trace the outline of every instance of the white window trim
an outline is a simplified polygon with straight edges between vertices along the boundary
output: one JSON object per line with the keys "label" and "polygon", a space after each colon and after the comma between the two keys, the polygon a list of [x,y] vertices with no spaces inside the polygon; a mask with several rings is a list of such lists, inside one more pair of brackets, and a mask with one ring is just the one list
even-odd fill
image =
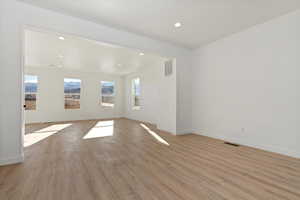
{"label": "white window trim", "polygon": [[[134,84],[134,80],[139,79],[140,81],[140,88],[141,86],[141,78],[139,77],[134,77],[136,78],[132,78],[131,81],[131,106],[132,110],[138,111],[136,110],[141,110],[141,104],[140,106],[136,106],[134,105],[135,103],[135,99],[134,86],[133,88]],[[141,96],[142,95],[138,96],[141,97]]]}
{"label": "white window trim", "polygon": [[35,93],[36,95],[36,105],[35,109],[28,110],[27,111],[25,107],[24,111],[27,112],[34,112],[38,110],[39,106],[38,106],[39,90],[39,76],[34,74],[24,74],[24,89],[23,87],[24,95],[23,100],[24,102],[22,106],[23,108],[23,105],[26,105],[25,98],[27,93],[25,91],[25,76],[36,76],[37,78],[37,92]]}
{"label": "white window trim", "polygon": [[[105,109],[114,109],[115,107],[116,91],[115,81],[107,80],[101,80],[100,83],[100,106]],[[114,99],[114,102],[112,106],[103,105],[102,98],[102,82],[112,82],[114,87],[113,95]]]}
{"label": "white window trim", "polygon": [[[81,78],[75,77],[64,77],[63,80],[63,95],[64,101],[63,106],[65,111],[68,111],[81,110],[82,107],[81,102],[82,96],[83,84],[83,80]],[[80,90],[79,97],[80,95],[79,102],[79,108],[71,108],[73,109],[67,108],[65,106],[65,95],[66,93],[64,92],[65,88],[64,87],[65,79],[75,79],[80,80]]]}

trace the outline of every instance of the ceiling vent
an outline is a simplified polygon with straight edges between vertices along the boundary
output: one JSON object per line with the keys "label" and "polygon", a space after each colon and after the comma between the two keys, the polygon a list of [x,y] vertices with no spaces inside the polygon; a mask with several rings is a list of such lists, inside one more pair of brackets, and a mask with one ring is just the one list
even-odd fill
{"label": "ceiling vent", "polygon": [[172,75],[173,71],[173,64],[172,60],[167,60],[169,61],[165,61],[165,66],[164,64],[165,72],[165,76],[169,76]]}

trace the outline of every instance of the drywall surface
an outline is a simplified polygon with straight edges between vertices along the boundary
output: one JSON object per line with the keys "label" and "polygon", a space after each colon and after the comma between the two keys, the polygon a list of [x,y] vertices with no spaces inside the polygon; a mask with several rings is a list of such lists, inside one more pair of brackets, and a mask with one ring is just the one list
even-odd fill
{"label": "drywall surface", "polygon": [[193,55],[191,54],[187,56],[187,59],[176,59],[175,63],[176,63],[176,84],[177,89],[176,98],[177,103],[176,110],[177,135],[188,134],[192,133],[193,132],[192,123],[192,92],[193,94],[192,87],[192,73],[193,59]]}
{"label": "drywall surface", "polygon": [[[164,76],[164,61],[160,61],[155,65],[143,68],[137,72],[128,75],[124,77],[125,85],[124,83],[125,88],[124,97],[125,95],[124,106],[124,116],[127,118],[142,121],[149,122],[153,124],[156,124],[158,128],[172,133],[176,133],[176,132],[171,125],[176,122],[176,110],[173,108],[176,107],[176,65],[175,60],[173,66],[173,74],[169,76]],[[140,78],[141,90],[141,106],[139,110],[133,109],[132,94],[132,80],[135,78]]]}
{"label": "drywall surface", "polygon": [[192,72],[193,76],[193,127],[195,132],[201,134],[263,149],[297,157],[300,157],[300,67],[300,11],[281,17],[218,41],[199,49],[195,53],[195,65]]}
{"label": "drywall surface", "polygon": [[[1,71],[0,78],[2,85],[0,88],[1,95],[8,97],[0,102],[1,115],[0,122],[1,127],[0,156],[0,164],[6,164],[21,161],[23,157],[22,138],[22,132],[23,130],[21,125],[23,121],[22,94],[22,74],[22,35],[24,26],[36,27],[47,30],[79,36],[98,41],[111,43],[147,52],[156,53],[164,57],[176,58],[177,64],[177,72],[185,73],[185,68],[190,68],[191,51],[186,49],[148,38],[127,32],[99,25],[88,21],[32,6],[15,0],[1,0],[1,17],[2,21],[0,29],[1,31],[1,63]],[[191,104],[183,97],[191,92],[185,88],[185,79],[179,80],[177,76],[177,87],[176,94],[177,96],[175,109],[177,116],[176,120],[170,120],[169,124],[175,132],[181,132],[185,127],[180,126],[190,123],[191,119],[185,104]],[[177,122],[178,119],[186,120],[186,122]],[[191,106],[187,108],[191,111]],[[179,78],[183,78],[182,74]]]}
{"label": "drywall surface", "polygon": [[[66,121],[75,120],[100,119],[117,118],[122,116],[123,98],[123,84],[120,76],[114,76],[101,73],[95,73],[75,71],[66,70],[59,68],[51,67],[25,67],[25,74],[30,75],[34,75],[38,77],[37,107],[36,110],[25,110],[25,123],[48,122]],[[80,109],[64,109],[64,78],[75,78],[81,80]],[[101,81],[113,81],[115,84],[115,104],[113,108],[109,107],[104,107],[100,105],[101,99],[100,99],[101,91]]]}

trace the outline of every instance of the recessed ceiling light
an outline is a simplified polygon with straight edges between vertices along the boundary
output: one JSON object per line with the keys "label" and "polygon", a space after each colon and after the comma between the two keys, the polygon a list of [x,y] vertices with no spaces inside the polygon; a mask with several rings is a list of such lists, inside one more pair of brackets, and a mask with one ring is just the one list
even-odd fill
{"label": "recessed ceiling light", "polygon": [[141,56],[143,56],[146,55],[142,52],[138,54]]}
{"label": "recessed ceiling light", "polygon": [[121,64],[117,64],[117,66],[120,66],[118,67],[123,66]]}
{"label": "recessed ceiling light", "polygon": [[64,58],[64,56],[62,55],[57,56],[60,58]]}
{"label": "recessed ceiling light", "polygon": [[65,38],[61,36],[58,38],[61,40],[65,40]]}
{"label": "recessed ceiling light", "polygon": [[178,28],[182,26],[183,25],[179,22],[178,22],[173,25],[177,28]]}

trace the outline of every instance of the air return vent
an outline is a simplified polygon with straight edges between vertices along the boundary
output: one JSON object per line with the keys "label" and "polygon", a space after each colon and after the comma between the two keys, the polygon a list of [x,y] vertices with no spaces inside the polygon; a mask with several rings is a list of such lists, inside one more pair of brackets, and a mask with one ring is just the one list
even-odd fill
{"label": "air return vent", "polygon": [[167,60],[169,61],[165,61],[165,67],[164,65],[165,69],[165,76],[169,76],[172,75],[173,71],[173,67],[172,60]]}
{"label": "air return vent", "polygon": [[231,145],[229,146],[239,147],[241,145],[237,144],[228,142],[224,142],[224,144]]}

